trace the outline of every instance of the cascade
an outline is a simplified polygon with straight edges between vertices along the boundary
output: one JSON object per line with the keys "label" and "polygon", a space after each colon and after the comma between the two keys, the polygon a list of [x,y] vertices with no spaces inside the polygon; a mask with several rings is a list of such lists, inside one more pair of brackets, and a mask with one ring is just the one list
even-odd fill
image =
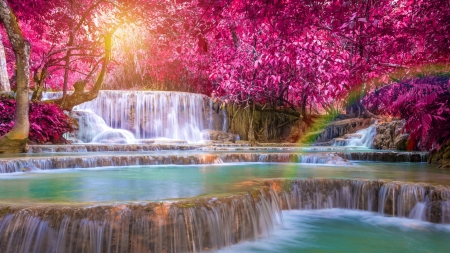
{"label": "cascade", "polygon": [[[391,162],[423,162],[423,156],[419,153],[392,153],[382,152],[360,157],[362,159],[355,159],[353,153],[311,153],[307,154],[285,153],[217,153],[219,154],[210,153],[166,155],[153,152],[145,154],[136,153],[130,154],[101,154],[84,156],[68,155],[63,156],[16,158],[0,159],[0,174],[5,173],[22,172],[24,168],[30,167],[42,170],[46,170],[70,168],[83,168],[113,166],[148,165],[175,164],[181,165],[194,164],[248,163],[262,162],[269,163],[293,163],[316,164],[343,165],[352,165],[351,160],[378,161]],[[155,144],[136,144],[130,145],[116,144],[88,145],[80,148],[75,145],[70,145],[66,147],[47,147],[45,151],[69,152],[78,151],[86,152],[99,151],[119,151],[132,152],[166,150],[182,150],[195,149],[195,146],[179,146]],[[38,151],[36,147],[31,150]]]}
{"label": "cascade", "polygon": [[183,155],[160,155],[138,154],[136,155],[104,155],[80,157],[72,156],[65,156],[34,158],[28,158],[8,159],[0,160],[0,173],[7,173],[22,172],[28,168],[35,168],[35,170],[47,170],[73,168],[87,168],[113,166],[149,165],[177,164],[181,165],[194,164],[218,164],[223,162],[218,156],[213,154]]}
{"label": "cascade", "polygon": [[150,165],[173,164],[183,165],[194,164],[219,164],[226,163],[249,162],[289,163],[287,162],[300,163],[323,164],[352,165],[353,164],[334,154],[318,154],[302,155],[283,153],[272,153],[268,154],[252,153],[243,154],[239,153],[231,153],[222,155],[210,154],[172,155],[148,154],[120,155],[92,155],[84,157],[70,156],[43,157],[29,158],[21,158],[0,160],[0,173],[7,173],[22,172],[24,168],[34,168],[40,170],[47,170],[69,168],[85,168],[113,166]]}
{"label": "cascade", "polygon": [[266,181],[265,184],[279,193],[279,198],[281,209],[322,209],[333,208],[354,209],[375,212],[384,215],[417,219],[438,223],[450,223],[449,216],[450,188],[446,187],[428,185],[420,183],[419,184],[395,182],[384,182],[380,180],[355,180],[333,179],[298,179],[294,180],[274,180]]}
{"label": "cascade", "polygon": [[75,137],[76,139],[86,143],[90,142],[95,143],[103,143],[126,144],[131,144],[137,141],[134,136],[131,132],[121,129],[115,129],[108,126],[103,119],[94,113],[89,109],[84,110],[79,110],[72,114],[76,114],[78,122],[78,130],[76,136],[70,136],[73,134],[69,134],[68,137]]}
{"label": "cascade", "polygon": [[[201,131],[207,129],[219,130],[226,129],[226,110],[220,110],[218,115],[213,116],[214,111],[212,107],[212,101],[206,102],[206,96],[199,94],[180,92],[148,91],[134,91],[104,90],[99,92],[98,97],[93,100],[74,107],[75,114],[82,114],[80,118],[83,121],[81,125],[85,125],[88,127],[80,127],[78,135],[82,137],[82,142],[89,142],[93,140],[94,136],[92,136],[99,128],[103,127],[102,123],[87,112],[88,111],[100,117],[112,131],[113,129],[118,130],[127,130],[137,139],[148,139],[163,138],[175,140],[185,140],[189,142],[200,142],[204,141]],[[57,98],[61,96],[61,92],[49,92],[43,94],[44,100]],[[119,132],[115,131],[112,139],[123,139],[124,132]],[[112,137],[105,133],[101,140],[106,143],[105,137]],[[222,123],[220,118],[224,118]],[[131,136],[127,133],[127,138]]]}
{"label": "cascade", "polygon": [[450,193],[449,188],[420,184],[393,182],[385,182],[378,180],[314,179],[296,179],[294,180],[268,180],[263,182],[262,188],[234,196],[215,198],[208,197],[189,201],[139,204],[122,204],[88,207],[54,207],[46,206],[22,207],[0,206],[0,247],[3,252],[164,252],[199,252],[217,249],[234,244],[244,240],[254,240],[268,235],[281,221],[281,209],[318,209],[337,208],[363,210],[388,215],[413,218],[414,210],[422,209],[422,218],[435,223],[449,223],[448,205]]}
{"label": "cascade", "polygon": [[190,142],[199,142],[203,140],[201,136],[201,131],[213,125],[205,122],[204,96],[199,94],[195,94],[180,92],[112,91],[101,91],[96,99],[82,104],[74,108],[76,110],[85,110],[89,109],[102,118],[109,127],[116,129],[124,129],[130,131],[138,139],[165,138],[186,140]]}
{"label": "cascade", "polygon": [[369,148],[373,147],[372,146],[373,140],[376,134],[376,121],[375,124],[373,124],[367,128],[359,130],[353,134],[347,134],[343,137],[345,138],[340,138],[334,139],[333,144],[333,146],[359,146]]}
{"label": "cascade", "polygon": [[[4,192],[0,204],[0,252],[200,252],[218,249],[246,240],[254,240],[269,235],[281,221],[281,210],[292,209],[311,210],[331,208],[352,209],[372,212],[379,216],[391,216],[437,223],[450,224],[450,187],[420,183],[407,183],[382,181],[377,178],[444,183],[449,175],[439,174],[426,164],[410,164],[413,177],[404,170],[393,171],[379,163],[352,164],[350,160],[393,162],[425,162],[428,154],[420,152],[369,151],[363,147],[370,147],[375,127],[359,131],[335,142],[338,147],[247,147],[226,143],[210,145],[192,143],[205,140],[200,133],[207,128],[226,128],[226,124],[213,124],[211,120],[218,118],[211,102],[207,103],[204,96],[189,93],[101,91],[98,99],[76,107],[80,129],[75,138],[84,142],[97,142],[92,144],[30,146],[30,153],[68,152],[64,154],[29,154],[17,156],[0,155],[0,173],[20,172],[2,176],[2,180],[12,180],[3,186]],[[38,182],[62,182],[58,178],[66,178],[65,173],[75,175],[62,186],[70,190],[58,199],[47,198],[42,206],[38,195],[42,192],[59,192],[54,184],[46,184]],[[96,196],[102,196],[95,188],[103,188],[111,175],[113,187],[119,192],[132,191],[124,200],[106,190],[107,200],[99,198],[85,199],[89,192]],[[163,191],[187,191],[185,187],[205,190],[186,195],[163,196],[148,185]],[[184,141],[155,143],[155,138],[185,139],[191,143]],[[134,165],[164,165],[168,164],[183,165],[205,164],[205,166],[140,166]],[[131,167],[74,170],[70,168],[89,168],[124,166]],[[182,175],[180,186],[173,179],[173,175]],[[144,181],[143,194],[137,185],[138,180]],[[50,173],[38,170],[69,169]],[[93,175],[105,178],[99,185]],[[84,181],[83,186],[71,189],[71,184],[75,185]],[[228,189],[235,195],[224,197]],[[268,178],[284,178],[277,180],[259,181]],[[80,197],[75,200],[69,198],[77,193]],[[59,174],[54,178],[45,178],[50,174]],[[20,199],[24,191],[31,194]],[[430,169],[426,172],[414,170],[423,168]],[[158,181],[169,181],[162,187]],[[184,152],[159,150],[191,150]],[[313,177],[336,178],[340,179],[318,179]],[[69,152],[85,152],[85,154],[70,154]],[[125,175],[127,180],[117,181]],[[19,188],[13,189],[16,180]],[[163,199],[171,202],[154,202]],[[48,181],[39,181],[40,176]],[[391,166],[406,167],[400,164]],[[291,180],[285,178],[304,178]],[[238,163],[256,163],[251,165]],[[338,166],[321,166],[327,164]],[[84,187],[91,184],[93,188]]]}
{"label": "cascade", "polygon": [[261,236],[266,236],[281,220],[281,214],[274,193],[267,189],[253,192],[231,198],[209,199],[197,200],[193,202],[169,203],[151,203],[144,205],[122,205],[102,206],[83,208],[26,208],[15,210],[6,209],[8,213],[0,218],[0,249],[5,253],[28,252],[84,252],[89,253],[112,252],[200,252],[232,245],[244,240],[254,240]]}

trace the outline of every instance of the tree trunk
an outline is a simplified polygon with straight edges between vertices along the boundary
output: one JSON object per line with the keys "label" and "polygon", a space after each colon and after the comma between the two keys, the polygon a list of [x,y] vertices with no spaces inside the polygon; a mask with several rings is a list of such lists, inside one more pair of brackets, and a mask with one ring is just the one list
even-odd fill
{"label": "tree trunk", "polygon": [[35,72],[34,75],[33,79],[34,79],[35,86],[31,99],[33,101],[41,101],[43,96],[44,86],[45,88],[45,82],[48,75],[47,68],[45,65],[44,67],[43,67]]}
{"label": "tree trunk", "polygon": [[53,102],[57,104],[64,110],[71,111],[73,107],[80,104],[97,98],[98,94],[101,89],[107,73],[107,69],[111,60],[112,39],[113,31],[105,36],[105,55],[103,58],[103,64],[101,70],[93,87],[90,91],[85,92],[85,86],[88,80],[81,80],[77,81],[74,85],[74,92],[71,94],[59,99],[54,100],[48,102]]}
{"label": "tree trunk", "polygon": [[10,86],[8,72],[7,73],[6,59],[4,46],[2,40],[2,36],[0,33],[0,91],[11,91]]}
{"label": "tree trunk", "polygon": [[12,153],[25,151],[27,138],[29,133],[29,121],[28,117],[29,103],[29,72],[30,44],[24,39],[16,18],[9,6],[6,0],[0,0],[0,20],[3,23],[14,51],[16,60],[16,69],[17,77],[16,81],[17,85],[16,95],[15,122],[13,128],[5,135],[0,138],[0,153]]}
{"label": "tree trunk", "polygon": [[249,125],[248,139],[252,144],[253,146],[256,142],[255,135],[253,124],[254,119],[255,115],[255,103],[253,103],[251,111],[251,115]]}

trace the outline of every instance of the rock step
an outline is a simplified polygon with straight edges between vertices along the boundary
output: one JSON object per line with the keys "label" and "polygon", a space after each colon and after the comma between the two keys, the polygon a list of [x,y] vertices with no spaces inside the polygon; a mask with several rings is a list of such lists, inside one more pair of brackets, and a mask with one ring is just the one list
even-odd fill
{"label": "rock step", "polygon": [[428,152],[403,152],[389,151],[387,152],[346,152],[348,153],[340,152],[336,152],[336,156],[337,155],[345,159],[359,161],[369,161],[392,162],[427,162],[429,154]]}
{"label": "rock step", "polygon": [[69,168],[91,168],[96,167],[119,166],[144,165],[157,165],[174,164],[178,165],[191,164],[217,164],[222,162],[218,156],[214,154],[198,154],[194,155],[113,155],[91,156],[70,156],[48,157],[24,158],[4,159],[0,161],[0,173],[8,173],[38,170],[64,169]]}
{"label": "rock step", "polygon": [[73,168],[87,168],[111,166],[154,165],[158,165],[173,164],[177,165],[198,164],[214,164],[244,162],[260,162],[293,163],[325,164],[340,165],[353,165],[347,160],[372,161],[395,162],[426,162],[428,153],[420,152],[359,152],[351,153],[333,152],[329,153],[322,152],[318,153],[238,153],[216,154],[165,155],[151,154],[132,154],[128,155],[118,154],[113,154],[94,156],[68,156],[36,157],[8,158],[0,160],[0,173],[8,173],[29,171],[36,170],[43,170]]}

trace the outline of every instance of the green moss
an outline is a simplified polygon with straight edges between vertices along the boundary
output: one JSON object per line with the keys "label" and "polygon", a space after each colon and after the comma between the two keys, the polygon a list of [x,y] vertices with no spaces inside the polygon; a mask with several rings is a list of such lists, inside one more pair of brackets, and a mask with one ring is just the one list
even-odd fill
{"label": "green moss", "polygon": [[5,207],[7,208],[3,208],[0,212],[0,216],[2,216],[6,214],[10,207]]}
{"label": "green moss", "polygon": [[195,207],[195,204],[191,203],[183,203],[185,204],[181,204],[177,207],[184,208],[188,208]]}

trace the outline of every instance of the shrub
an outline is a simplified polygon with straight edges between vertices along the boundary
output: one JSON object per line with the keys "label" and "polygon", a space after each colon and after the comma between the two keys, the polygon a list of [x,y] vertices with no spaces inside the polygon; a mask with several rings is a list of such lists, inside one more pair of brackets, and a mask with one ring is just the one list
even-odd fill
{"label": "shrub", "polygon": [[364,98],[364,104],[368,110],[374,113],[400,117],[406,120],[404,130],[410,133],[408,144],[408,149],[430,150],[434,148],[439,149],[441,145],[450,140],[450,77],[446,75],[416,78],[394,83],[384,87],[369,94]]}
{"label": "shrub", "polygon": [[[30,125],[29,140],[39,143],[44,143],[48,142],[57,143],[64,141],[63,134],[72,131],[72,128],[70,118],[64,114],[62,110],[57,105],[40,102],[30,102],[30,108],[29,115]],[[15,100],[10,98],[0,98],[0,136],[5,134],[14,126]]]}

